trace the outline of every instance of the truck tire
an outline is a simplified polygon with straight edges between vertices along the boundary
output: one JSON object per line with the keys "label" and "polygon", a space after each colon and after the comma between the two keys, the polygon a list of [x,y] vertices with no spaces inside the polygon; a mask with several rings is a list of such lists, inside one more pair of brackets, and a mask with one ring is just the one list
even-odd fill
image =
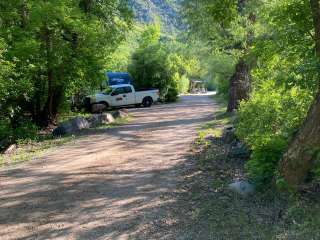
{"label": "truck tire", "polygon": [[151,107],[153,103],[153,99],[150,97],[146,97],[144,98],[142,103],[143,107]]}
{"label": "truck tire", "polygon": [[[95,103],[91,105],[91,111],[89,112],[94,113],[101,113],[109,108],[109,107],[108,103],[104,102],[99,102],[101,103]],[[102,106],[104,107],[101,107]]]}

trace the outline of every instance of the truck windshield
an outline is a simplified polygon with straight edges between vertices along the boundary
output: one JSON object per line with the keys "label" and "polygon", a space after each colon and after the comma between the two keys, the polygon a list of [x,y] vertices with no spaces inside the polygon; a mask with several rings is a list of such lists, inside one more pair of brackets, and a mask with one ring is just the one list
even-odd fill
{"label": "truck windshield", "polygon": [[110,93],[114,90],[113,89],[109,87],[110,88],[105,89],[104,92],[106,95],[112,94]]}

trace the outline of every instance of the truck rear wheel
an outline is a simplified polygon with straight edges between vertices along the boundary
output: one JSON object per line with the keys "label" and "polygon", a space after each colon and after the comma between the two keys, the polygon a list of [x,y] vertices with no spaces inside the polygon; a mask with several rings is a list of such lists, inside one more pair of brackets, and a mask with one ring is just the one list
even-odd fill
{"label": "truck rear wheel", "polygon": [[145,98],[144,98],[142,103],[143,107],[151,107],[152,103],[153,105],[153,99],[151,97],[147,97]]}

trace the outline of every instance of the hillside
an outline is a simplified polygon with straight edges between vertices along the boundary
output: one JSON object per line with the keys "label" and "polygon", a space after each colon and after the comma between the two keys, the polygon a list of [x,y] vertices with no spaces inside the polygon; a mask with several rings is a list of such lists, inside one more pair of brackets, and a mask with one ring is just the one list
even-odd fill
{"label": "hillside", "polygon": [[132,8],[135,15],[136,21],[143,23],[150,23],[154,21],[160,21],[163,31],[170,34],[174,34],[178,30],[182,29],[181,19],[179,15],[179,2],[182,0],[129,0],[129,4]]}

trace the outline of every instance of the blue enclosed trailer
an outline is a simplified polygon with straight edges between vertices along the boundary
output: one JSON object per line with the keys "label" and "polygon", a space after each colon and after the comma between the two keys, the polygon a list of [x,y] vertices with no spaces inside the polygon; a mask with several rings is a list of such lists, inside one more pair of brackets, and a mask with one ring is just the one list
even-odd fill
{"label": "blue enclosed trailer", "polygon": [[107,72],[106,75],[108,85],[111,86],[123,84],[133,84],[133,81],[129,73],[121,72]]}

